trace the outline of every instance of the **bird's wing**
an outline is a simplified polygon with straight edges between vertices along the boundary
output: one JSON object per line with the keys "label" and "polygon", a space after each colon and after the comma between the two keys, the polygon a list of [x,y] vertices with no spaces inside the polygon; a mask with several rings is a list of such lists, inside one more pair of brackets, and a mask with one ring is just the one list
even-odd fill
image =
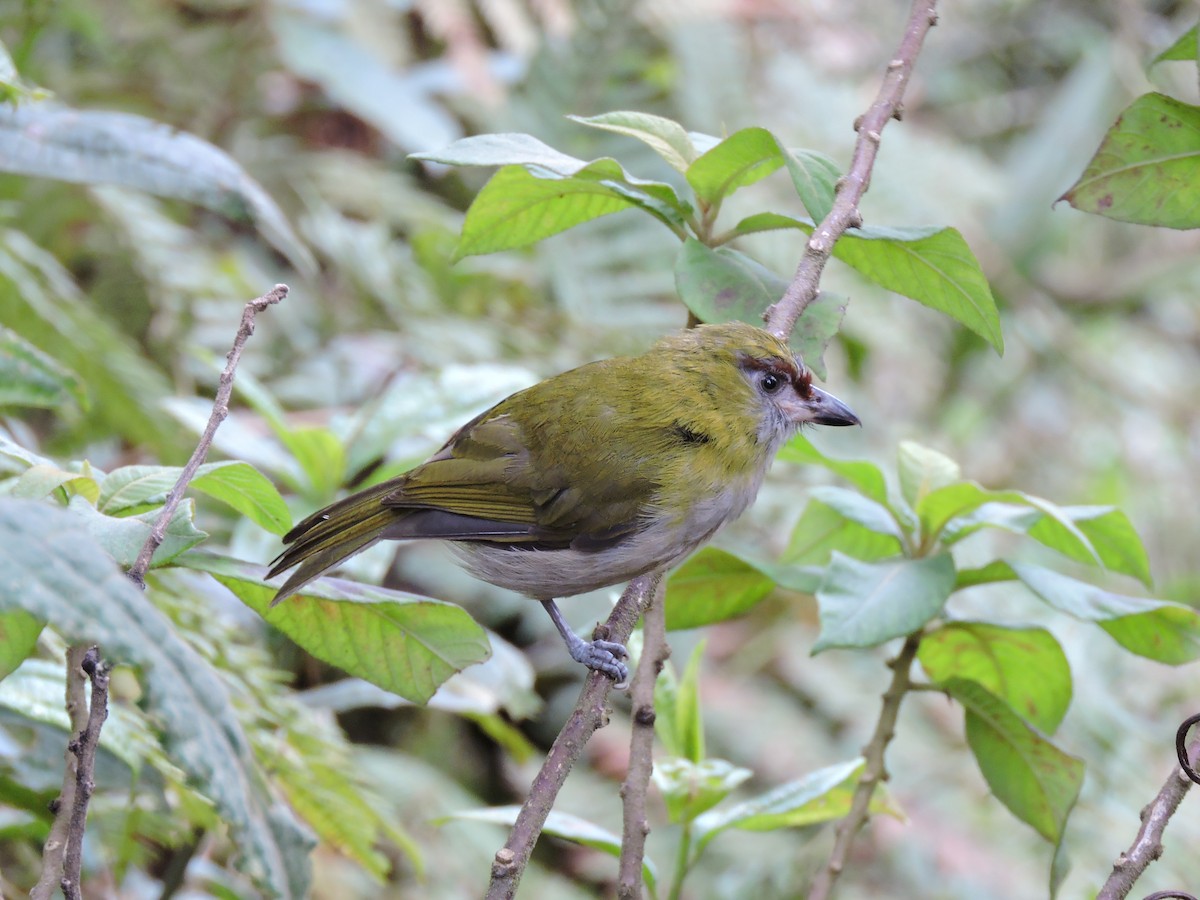
{"label": "bird's wing", "polygon": [[[387,537],[435,537],[444,539],[479,540],[596,549],[611,545],[634,530],[642,512],[658,486],[635,465],[624,465],[614,456],[595,470],[595,450],[588,454],[593,470],[583,471],[552,432],[555,426],[542,422],[537,430],[539,440],[533,443],[513,415],[505,414],[502,406],[465,425],[437,455],[402,478],[397,488],[380,501],[385,508],[411,510],[415,513],[388,530]],[[588,435],[590,442],[604,442],[605,434]],[[418,514],[422,510],[441,515]]]}

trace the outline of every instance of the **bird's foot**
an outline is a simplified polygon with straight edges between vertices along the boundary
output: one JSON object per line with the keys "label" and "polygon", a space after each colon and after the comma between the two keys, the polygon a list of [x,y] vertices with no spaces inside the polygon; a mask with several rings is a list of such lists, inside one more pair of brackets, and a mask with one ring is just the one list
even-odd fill
{"label": "bird's foot", "polygon": [[573,631],[566,623],[553,600],[542,600],[542,604],[550,615],[567,646],[569,653],[574,660],[593,670],[603,673],[615,682],[614,688],[625,691],[629,686],[629,669],[621,660],[629,657],[626,647],[620,643],[598,639],[587,642]]}
{"label": "bird's foot", "polygon": [[625,646],[619,643],[599,639],[587,642],[580,638],[578,644],[571,644],[568,648],[573,659],[589,668],[603,673],[613,680],[615,689],[624,691],[629,685],[629,668],[620,660],[628,658],[629,654]]}

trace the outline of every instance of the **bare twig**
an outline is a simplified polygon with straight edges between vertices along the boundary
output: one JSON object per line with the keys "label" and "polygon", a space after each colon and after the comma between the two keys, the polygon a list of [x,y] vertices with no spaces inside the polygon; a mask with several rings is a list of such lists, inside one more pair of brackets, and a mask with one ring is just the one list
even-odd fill
{"label": "bare twig", "polygon": [[140,587],[144,587],[144,579],[154,553],[162,543],[170,521],[196,471],[203,463],[210,448],[217,429],[228,415],[235,371],[246,342],[254,330],[254,321],[257,313],[287,297],[288,287],[278,283],[271,291],[245,305],[239,329],[227,358],[227,364],[220,376],[218,389],[209,420],[199,442],[167,499],[153,527],[134,564],[127,573],[129,578]]}
{"label": "bare twig", "polygon": [[[1149,865],[1160,857],[1163,851],[1162,836],[1168,823],[1193,783],[1178,764],[1172,771],[1155,798],[1141,811],[1141,826],[1131,846],[1116,859],[1112,872],[1098,894],[1096,900],[1123,900]],[[1189,753],[1190,765],[1194,769],[1200,757],[1200,737],[1191,744]]]}
{"label": "bare twig", "polygon": [[76,781],[67,842],[60,885],[66,900],[81,900],[82,847],[88,807],[94,788],[95,758],[102,726],[108,715],[108,688],[110,667],[100,659],[98,647],[89,647],[80,665],[91,681],[91,703],[86,725],[70,743],[68,749],[77,758]]}
{"label": "bare twig", "polygon": [[[38,881],[30,892],[30,900],[49,900],[61,881],[63,870],[63,859],[66,851],[71,818],[74,807],[78,761],[76,755],[68,748],[65,753],[65,769],[62,789],[52,805],[54,820],[43,848],[42,869]],[[66,708],[70,721],[71,735],[79,734],[85,730],[88,720],[88,705],[85,687],[86,677],[81,667],[84,659],[90,648],[82,645],[68,647],[66,655]]]}
{"label": "bare twig", "polygon": [[[521,810],[505,844],[496,854],[493,862],[487,900],[510,900],[514,897],[521,877],[556,797],[572,767],[593,733],[607,722],[606,698],[613,682],[603,674],[591,671],[573,712],[557,737],[531,787],[530,793]],[[639,617],[658,589],[661,573],[653,573],[635,578],[625,590],[607,621],[597,628],[597,637],[623,643],[627,641]]]}
{"label": "bare twig", "polygon": [[849,172],[837,183],[837,195],[831,211],[817,226],[807,242],[805,253],[782,299],[767,310],[765,317],[767,330],[786,340],[800,315],[817,296],[821,274],[836,241],[849,228],[863,225],[858,206],[869,185],[872,169],[878,152],[882,130],[890,119],[901,117],[902,98],[926,34],[937,21],[936,0],[914,0],[903,37],[895,54],[889,62],[877,97],[868,110],[855,124],[858,135]]}
{"label": "bare twig", "polygon": [[883,703],[873,736],[864,748],[865,767],[856,787],[849,812],[837,826],[834,846],[826,865],[818,875],[809,894],[808,900],[826,900],[830,895],[834,883],[843,869],[857,834],[869,816],[870,802],[879,783],[888,779],[885,758],[886,748],[894,736],[897,717],[903,699],[911,687],[910,672],[919,647],[921,635],[918,631],[907,638],[896,658],[889,663],[893,670],[893,679],[883,697]]}
{"label": "bare twig", "polygon": [[653,765],[653,749],[655,716],[654,697],[655,683],[670,652],[666,639],[665,606],[663,599],[663,587],[660,581],[643,616],[643,644],[641,658],[630,688],[633,717],[628,772],[621,789],[623,804],[623,836],[619,867],[617,893],[619,900],[640,900],[642,893],[645,840],[650,831],[646,811],[646,798]]}

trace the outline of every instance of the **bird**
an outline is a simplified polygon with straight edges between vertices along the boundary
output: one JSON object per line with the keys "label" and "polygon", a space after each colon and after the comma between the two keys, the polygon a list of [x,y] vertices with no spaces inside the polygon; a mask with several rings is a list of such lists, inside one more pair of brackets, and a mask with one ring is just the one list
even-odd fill
{"label": "bird", "polygon": [[846,404],[812,384],[812,374],[781,338],[745,322],[700,325],[665,336],[643,354],[595,361],[551,377],[510,396],[468,421],[428,460],[405,473],[341,499],[303,519],[282,538],[286,548],[272,561],[268,579],[295,568],[272,600],[273,607],[340,563],[382,540],[436,539],[449,542],[467,571],[483,581],[527,595],[544,605],[573,659],[624,686],[628,682],[627,649],[618,642],[582,639],[566,622],[555,600],[614,585],[677,564],[752,504],[778,448],[803,425],[848,426],[862,424]]}

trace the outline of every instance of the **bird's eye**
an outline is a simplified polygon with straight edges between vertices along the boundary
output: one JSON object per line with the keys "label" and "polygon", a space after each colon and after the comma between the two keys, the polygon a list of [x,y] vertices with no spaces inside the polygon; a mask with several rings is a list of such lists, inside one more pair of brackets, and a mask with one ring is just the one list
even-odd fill
{"label": "bird's eye", "polygon": [[760,386],[764,393],[771,394],[777,393],[783,386],[784,380],[781,376],[773,372],[765,372],[760,381]]}

